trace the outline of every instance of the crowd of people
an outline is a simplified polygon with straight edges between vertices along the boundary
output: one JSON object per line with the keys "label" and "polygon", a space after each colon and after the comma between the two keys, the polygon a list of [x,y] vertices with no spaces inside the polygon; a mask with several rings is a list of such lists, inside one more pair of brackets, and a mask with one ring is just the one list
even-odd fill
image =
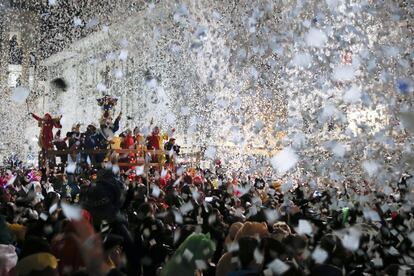
{"label": "crowd of people", "polygon": [[[179,275],[185,276],[202,275],[233,276],[266,275],[414,275],[414,258],[413,177],[404,174],[395,189],[377,190],[368,182],[347,181],[343,183],[303,183],[298,180],[286,186],[283,179],[270,179],[259,174],[251,175],[226,171],[225,166],[218,160],[208,169],[174,163],[180,149],[170,131],[168,138],[157,126],[146,137],[137,129],[124,131],[118,138],[114,134],[119,128],[120,115],[113,121],[106,107],[99,128],[90,124],[83,133],[77,124],[63,138],[59,129],[53,136],[52,128],[61,128],[60,119],[47,114],[42,117],[31,114],[39,123],[41,132],[39,144],[43,152],[51,150],[67,150],[69,154],[60,154],[61,166],[50,159],[46,167],[28,168],[23,166],[24,162],[14,162],[1,168],[0,187],[0,275],[129,275],[160,276]],[[138,165],[120,167],[118,161],[123,159],[130,163],[142,156],[160,164],[148,170]],[[131,148],[136,151],[110,155],[106,152],[92,153],[86,150]],[[104,107],[116,104],[116,99],[106,97],[99,99]],[[154,154],[146,156],[152,150]]]}
{"label": "crowd of people", "polygon": [[323,188],[297,182],[292,190],[282,192],[281,184],[257,176],[227,173],[221,163],[216,162],[214,169],[186,168],[155,170],[145,174],[137,168],[133,173],[129,171],[115,171],[110,168],[88,169],[72,174],[76,189],[68,186],[68,175],[51,171],[14,167],[2,168],[0,188],[0,275],[264,275],[413,275],[413,232],[414,225],[412,199],[413,182],[411,176],[404,176],[394,192],[386,194],[370,189],[369,183],[333,183]]}

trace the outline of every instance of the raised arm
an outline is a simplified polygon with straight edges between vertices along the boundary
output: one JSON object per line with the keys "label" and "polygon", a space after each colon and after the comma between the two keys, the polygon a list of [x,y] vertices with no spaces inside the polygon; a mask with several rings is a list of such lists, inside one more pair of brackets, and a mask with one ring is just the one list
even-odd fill
{"label": "raised arm", "polygon": [[115,133],[115,132],[119,130],[119,122],[121,118],[122,114],[122,111],[117,118],[115,120],[112,131]]}
{"label": "raised arm", "polygon": [[42,118],[33,113],[30,113],[31,116],[38,121],[42,121]]}

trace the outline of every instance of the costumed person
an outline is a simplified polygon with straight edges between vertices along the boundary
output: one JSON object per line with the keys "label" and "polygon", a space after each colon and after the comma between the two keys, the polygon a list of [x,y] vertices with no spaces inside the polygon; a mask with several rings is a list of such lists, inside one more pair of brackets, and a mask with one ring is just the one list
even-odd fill
{"label": "costumed person", "polygon": [[155,126],[153,129],[152,133],[147,138],[147,148],[150,150],[159,150],[160,148],[160,143],[161,139],[160,130],[158,126]]}
{"label": "costumed person", "polygon": [[81,134],[80,133],[80,124],[78,123],[73,125],[71,131],[69,132],[67,132],[66,137],[68,139],[69,143],[69,148],[72,148],[80,139]]}
{"label": "costumed person", "polygon": [[63,116],[60,116],[56,118],[52,118],[52,116],[48,113],[45,114],[43,118],[40,117],[33,113],[30,113],[31,116],[39,122],[39,127],[41,127],[41,131],[39,137],[39,144],[43,151],[44,150],[48,150],[53,149],[53,128],[62,128],[60,121],[61,117]]}
{"label": "costumed person", "polygon": [[135,127],[134,131],[133,131],[135,143],[135,148],[138,150],[137,157],[144,157],[143,154],[146,149],[146,145],[145,140],[146,140],[144,136],[138,127]]}
{"label": "costumed person", "polygon": [[[124,146],[125,139],[126,135],[126,132],[122,132],[119,136],[114,136],[111,141],[110,148],[114,150],[118,150],[125,149]],[[127,163],[129,162],[128,157],[128,153],[119,152],[115,152],[117,153],[117,164],[118,162],[123,163]],[[113,166],[116,163],[112,162],[112,158],[111,157],[111,162]],[[124,169],[125,167],[121,168],[119,169]]]}
{"label": "costumed person", "polygon": [[180,151],[180,146],[176,144],[176,139],[172,137],[164,144],[165,156],[166,160],[166,164],[168,164],[171,169],[174,169],[174,166],[176,158],[179,155]]}
{"label": "costumed person", "polygon": [[[99,107],[100,105],[103,111],[103,114],[100,120],[100,127],[97,131],[95,136],[96,146],[99,149],[108,149],[108,145],[111,145],[114,134],[119,128],[119,122],[123,113],[121,111],[119,115],[112,123],[112,118],[113,108],[117,103],[117,99],[109,96],[104,96],[103,98],[97,99]],[[101,163],[105,160],[106,154],[104,153],[100,153],[95,156],[96,162]]]}
{"label": "costumed person", "polygon": [[[92,151],[92,150],[96,149],[97,146],[96,135],[97,130],[95,125],[94,124],[90,124],[91,125],[88,125],[85,134],[84,132],[85,138],[85,146],[86,150]],[[95,154],[89,153],[88,156],[91,163],[91,164],[95,164]]]}
{"label": "costumed person", "polygon": [[[100,128],[97,131],[97,133],[95,137],[97,144],[97,148],[100,149],[108,149],[108,145],[110,145],[114,136],[114,134],[119,128],[119,122],[121,118],[122,114],[121,112],[112,124],[112,121],[108,118],[104,119],[106,120],[101,120],[100,124]],[[104,153],[100,153],[96,155],[96,162],[100,163],[104,161],[105,160],[106,154]]]}
{"label": "costumed person", "polygon": [[[54,144],[57,150],[61,151],[67,150],[68,148],[66,141],[66,138],[62,138],[61,135],[61,130],[59,129],[55,135],[53,140],[53,144]],[[63,171],[64,167],[67,162],[67,155],[65,154],[59,154],[56,156],[60,157],[62,168],[61,166],[61,171]]]}
{"label": "costumed person", "polygon": [[[147,137],[147,149],[150,150],[155,150],[157,151],[161,149],[160,142],[161,144],[161,139],[160,130],[158,126],[155,126],[153,129],[152,133]],[[158,163],[158,154],[153,154],[152,157],[151,162],[156,163]]]}
{"label": "costumed person", "polygon": [[[135,146],[135,143],[134,138],[130,129],[128,129],[123,133],[124,135],[123,140],[121,145],[122,149],[134,150]],[[129,153],[121,155],[123,159],[130,163],[135,163],[136,159],[136,156],[134,152],[130,153]]]}
{"label": "costumed person", "polygon": [[60,121],[62,117],[62,116],[56,117],[58,118],[54,118],[48,113],[46,113],[43,118],[40,117],[33,113],[30,113],[31,116],[38,121],[38,124],[41,129],[40,131],[39,140],[39,146],[41,147],[43,156],[43,157],[38,159],[45,163],[46,161],[45,155],[47,150],[52,150],[53,148],[53,128],[62,128]]}
{"label": "costumed person", "polygon": [[[164,140],[168,140],[168,134],[166,133],[161,134],[159,126],[155,126],[151,134],[147,138],[147,149],[150,150],[158,151],[162,149],[163,149],[164,144]],[[165,161],[165,158],[163,154],[162,154],[157,153],[152,156],[152,162],[157,163],[161,163],[162,166]],[[175,129],[172,129],[171,133],[174,133]]]}

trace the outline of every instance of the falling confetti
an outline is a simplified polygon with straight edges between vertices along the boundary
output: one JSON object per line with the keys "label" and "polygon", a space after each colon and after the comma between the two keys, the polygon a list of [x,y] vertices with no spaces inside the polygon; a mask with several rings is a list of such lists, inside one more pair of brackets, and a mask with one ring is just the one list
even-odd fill
{"label": "falling confetti", "polygon": [[325,46],[327,42],[328,39],[326,35],[322,30],[314,28],[311,28],[308,32],[305,37],[306,44],[311,47],[315,47],[320,48]]}
{"label": "falling confetti", "polygon": [[26,88],[20,86],[13,89],[13,93],[11,97],[12,101],[13,101],[16,103],[20,104],[24,103],[29,95],[30,91]]}
{"label": "falling confetti", "polygon": [[278,259],[276,259],[272,261],[268,266],[271,270],[271,271],[277,275],[281,275],[287,271],[289,270],[289,266],[285,263]]}
{"label": "falling confetti", "polygon": [[297,228],[295,229],[298,234],[302,234],[311,235],[313,231],[312,229],[312,225],[306,220],[299,220],[299,223]]}
{"label": "falling confetti", "polygon": [[135,174],[138,176],[143,175],[144,173],[145,167],[143,166],[137,166],[135,170]]}
{"label": "falling confetti", "polygon": [[68,204],[68,203],[63,202],[62,201],[61,206],[64,216],[70,220],[81,220],[82,217],[81,212],[81,208],[77,206]]}
{"label": "falling confetti", "polygon": [[294,167],[298,161],[298,157],[294,151],[290,148],[285,148],[277,154],[276,155],[272,157],[270,161],[273,168],[278,171],[279,174],[283,174]]}
{"label": "falling confetti", "polygon": [[356,73],[354,68],[352,66],[346,65],[342,65],[334,68],[332,75],[332,79],[336,81],[352,81],[356,77]]}
{"label": "falling confetti", "polygon": [[315,261],[317,263],[321,264],[325,262],[325,261],[328,257],[328,253],[326,251],[319,247],[317,247],[312,253],[312,257]]}

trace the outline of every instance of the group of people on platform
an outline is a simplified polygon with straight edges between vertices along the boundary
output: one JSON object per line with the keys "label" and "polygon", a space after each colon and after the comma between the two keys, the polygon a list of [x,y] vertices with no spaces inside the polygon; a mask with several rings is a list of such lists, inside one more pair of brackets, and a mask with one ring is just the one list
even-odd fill
{"label": "group of people on platform", "polygon": [[[41,130],[39,138],[39,145],[45,154],[49,151],[54,150],[71,152],[71,154],[58,154],[61,160],[61,169],[70,164],[77,163],[79,167],[83,167],[82,165],[99,165],[110,158],[108,152],[90,153],[94,150],[121,149],[136,150],[129,153],[121,154],[118,161],[134,164],[138,158],[149,158],[149,161],[163,165],[166,164],[171,166],[180,152],[180,147],[175,143],[176,139],[172,136],[176,130],[173,129],[167,133],[162,133],[159,127],[155,126],[149,135],[144,136],[137,127],[132,131],[128,129],[124,131],[118,136],[114,135],[119,129],[122,112],[113,122],[109,116],[102,119],[98,128],[93,124],[88,125],[83,133],[80,129],[81,125],[77,124],[73,125],[72,129],[63,136],[61,130],[60,117],[54,118],[47,113],[42,117],[32,113],[30,115],[39,122],[39,126]],[[53,134],[53,128],[58,128],[57,132]],[[54,159],[47,159],[53,164]]]}
{"label": "group of people on platform", "polygon": [[182,276],[205,275],[229,276],[268,275],[413,275],[414,255],[414,212],[411,202],[414,185],[411,176],[405,176],[387,193],[376,190],[366,181],[319,183],[321,186],[298,182],[292,184],[289,190],[283,182],[264,178],[259,175],[249,175],[227,172],[220,161],[209,170],[182,166],[175,170],[151,171],[145,175],[140,170],[122,171],[111,168],[87,168],[79,174],[73,174],[73,186],[69,187],[67,174],[13,166],[1,168],[0,189],[0,275],[178,275]]}

